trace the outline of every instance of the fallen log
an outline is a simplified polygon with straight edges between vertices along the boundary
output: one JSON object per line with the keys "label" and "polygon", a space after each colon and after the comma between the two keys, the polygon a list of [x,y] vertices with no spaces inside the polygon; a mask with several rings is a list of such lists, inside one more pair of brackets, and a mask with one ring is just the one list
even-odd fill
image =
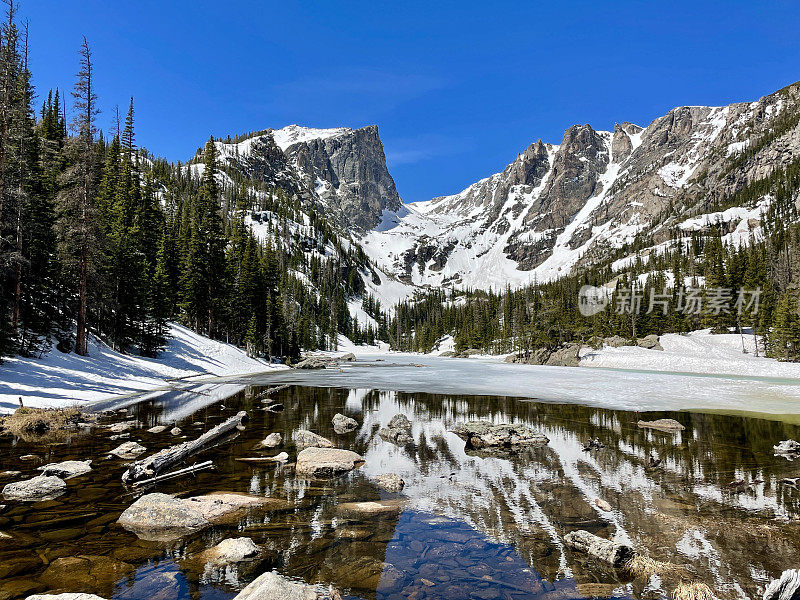
{"label": "fallen log", "polygon": [[291,384],[282,384],[265,390],[256,396],[256,400],[266,399],[270,396],[275,393],[291,387]]}
{"label": "fallen log", "polygon": [[162,481],[171,479],[185,475],[194,473],[202,470],[214,468],[213,461],[209,460],[204,462],[171,472],[148,479],[134,482],[132,487],[139,487],[156,483]]}
{"label": "fallen log", "polygon": [[133,463],[125,472],[122,477],[123,482],[130,484],[135,482],[153,478],[211,445],[228,435],[235,434],[242,423],[248,419],[247,413],[242,411],[197,438],[163,450],[155,454]]}
{"label": "fallen log", "polygon": [[584,530],[577,530],[567,534],[564,538],[565,544],[572,549],[584,552],[615,567],[622,567],[637,554],[630,546],[602,538]]}

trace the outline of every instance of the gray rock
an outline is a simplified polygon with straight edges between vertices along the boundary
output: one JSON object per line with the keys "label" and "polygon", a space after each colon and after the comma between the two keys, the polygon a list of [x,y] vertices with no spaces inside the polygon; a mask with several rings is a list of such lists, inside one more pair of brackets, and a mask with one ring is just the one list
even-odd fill
{"label": "gray rock", "polygon": [[771,581],[764,593],[763,600],[800,600],[800,570],[795,569],[785,570],[778,579]]}
{"label": "gray rock", "polygon": [[118,523],[144,540],[159,541],[173,540],[201,530],[211,525],[236,521],[250,509],[286,509],[289,505],[288,501],[236,493],[218,493],[184,499],[161,493],[150,493],[141,497],[125,510],[118,519]]}
{"label": "gray rock", "polygon": [[405,483],[403,479],[398,475],[393,473],[391,474],[386,474],[376,477],[375,480],[378,486],[388,492],[393,493],[399,493],[403,490]]}
{"label": "gray rock", "polygon": [[333,360],[321,357],[308,357],[294,365],[294,368],[306,370],[324,369],[335,364]]}
{"label": "gray rock", "polygon": [[317,600],[318,595],[314,587],[303,583],[298,583],[273,572],[266,572],[261,575],[242,590],[233,600]]}
{"label": "gray rock", "polygon": [[202,560],[216,564],[230,564],[240,562],[254,558],[260,554],[261,550],[253,541],[251,538],[243,537],[226,539],[215,546],[201,553]]}
{"label": "gray rock", "polygon": [[337,434],[345,434],[356,430],[359,426],[358,422],[354,419],[346,416],[338,412],[332,419],[334,430]]}
{"label": "gray rock", "polygon": [[125,433],[117,434],[109,436],[109,440],[113,441],[121,439],[126,439],[130,438],[131,434],[128,432]]}
{"label": "gray rock", "polygon": [[133,427],[133,423],[129,421],[125,421],[127,422],[122,422],[114,424],[109,427],[109,431],[113,433],[122,433],[129,430]]}
{"label": "gray rock", "polygon": [[338,358],[339,361],[349,362],[353,362],[357,360],[356,356],[351,352],[344,355]]}
{"label": "gray rock", "polygon": [[635,556],[635,551],[629,546],[599,537],[585,530],[578,530],[568,533],[564,538],[564,543],[572,549],[587,553],[592,556],[615,567],[620,567]]}
{"label": "gray rock", "polygon": [[582,347],[580,344],[565,344],[565,345],[555,350],[548,358],[545,364],[548,366],[554,366],[575,367],[579,366],[580,359],[579,354]]}
{"label": "gray rock", "polygon": [[64,479],[68,479],[86,474],[92,470],[91,466],[92,460],[80,461],[71,460],[58,463],[53,463],[37,468],[42,471],[42,475],[57,477]]}
{"label": "gray rock", "polygon": [[293,440],[298,451],[311,447],[326,448],[331,448],[335,446],[330,440],[310,431],[300,429],[302,430],[296,430],[293,434]]}
{"label": "gray rock", "polygon": [[546,445],[550,441],[545,435],[535,431],[525,425],[517,424],[502,424],[496,425],[486,421],[473,421],[457,425],[453,431],[457,435],[466,441],[468,449],[488,450],[499,449],[515,450],[524,447],[533,447]]}
{"label": "gray rock", "polygon": [[363,458],[356,453],[348,450],[332,448],[309,447],[303,450],[298,454],[296,464],[296,473],[318,477],[330,477],[349,472],[364,462]]}
{"label": "gray rock", "polygon": [[149,433],[154,434],[158,434],[163,432],[167,430],[168,428],[167,426],[159,425],[151,428],[146,431]]}
{"label": "gray rock", "polygon": [[61,478],[53,476],[40,475],[28,480],[7,484],[2,491],[3,496],[8,500],[33,501],[51,500],[65,494],[67,487],[66,482]]}
{"label": "gray rock", "polygon": [[631,340],[618,335],[616,335],[604,339],[603,341],[606,346],[615,347],[631,346],[632,344]]}
{"label": "gray rock", "polygon": [[654,421],[645,421],[641,420],[636,424],[641,428],[646,428],[669,432],[673,432],[685,430],[685,426],[673,419],[659,419]]}
{"label": "gray rock", "polygon": [[379,430],[379,436],[385,440],[398,445],[407,445],[415,443],[412,434],[412,425],[409,419],[404,414],[397,414],[391,419],[386,427]]}
{"label": "gray rock", "polygon": [[110,451],[110,454],[114,455],[122,459],[134,459],[142,454],[146,452],[146,448],[142,445],[135,441],[130,441],[122,444],[116,448]]}
{"label": "gray rock", "polygon": [[663,351],[663,348],[660,343],[660,339],[658,335],[653,334],[644,337],[637,340],[637,346],[648,349]]}
{"label": "gray rock", "polygon": [[275,432],[268,435],[259,445],[265,448],[276,448],[282,444],[282,436],[279,432]]}
{"label": "gray rock", "polygon": [[385,515],[395,515],[400,513],[404,508],[406,501],[402,499],[394,499],[390,500],[353,502],[347,502],[341,503],[336,506],[336,512],[342,516],[355,518]]}
{"label": "gray rock", "polygon": [[182,429],[178,427],[174,427],[170,432],[172,436],[178,436],[182,434]]}

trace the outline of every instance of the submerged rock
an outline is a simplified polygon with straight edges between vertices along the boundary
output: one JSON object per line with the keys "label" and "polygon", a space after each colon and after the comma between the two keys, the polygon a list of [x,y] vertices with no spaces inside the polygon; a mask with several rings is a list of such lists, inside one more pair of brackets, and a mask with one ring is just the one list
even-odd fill
{"label": "submerged rock", "polygon": [[636,424],[641,428],[645,428],[654,429],[667,432],[673,432],[685,430],[685,426],[673,419],[660,419],[653,421],[645,421],[641,420]]}
{"label": "submerged rock", "polygon": [[398,445],[407,445],[415,443],[412,434],[412,425],[409,419],[403,414],[397,414],[391,419],[386,427],[379,430],[379,436],[385,440]]}
{"label": "submerged rock", "polygon": [[357,518],[384,515],[395,515],[400,513],[403,509],[405,505],[405,501],[401,499],[395,499],[393,500],[355,502],[348,502],[337,505],[336,509],[337,513],[346,517],[353,517]]}
{"label": "submerged rock", "polygon": [[548,444],[550,440],[543,434],[535,431],[527,426],[519,424],[502,424],[496,425],[486,421],[473,421],[457,425],[453,432],[467,442],[467,448],[483,450],[500,449],[517,449],[522,447],[541,446]]}
{"label": "submerged rock", "polygon": [[398,475],[393,473],[391,474],[386,474],[376,477],[375,480],[378,486],[388,492],[393,493],[399,493],[403,490],[405,483],[403,479]]}
{"label": "submerged rock", "polygon": [[773,580],[767,587],[763,596],[763,600],[800,600],[800,570],[796,569],[783,571],[779,579]]}
{"label": "submerged rock", "polygon": [[8,500],[33,501],[51,500],[63,495],[66,491],[67,487],[66,482],[62,479],[55,476],[40,475],[31,479],[23,481],[7,484],[2,491],[3,496]]}
{"label": "submerged rock", "polygon": [[67,479],[86,474],[92,470],[91,465],[92,460],[80,461],[71,460],[58,463],[53,463],[37,468],[42,471],[42,475],[49,476],[58,477],[63,479]]}
{"label": "submerged rock", "polygon": [[630,546],[602,538],[584,530],[578,530],[568,533],[564,538],[564,543],[569,547],[577,551],[585,552],[591,556],[617,567],[621,567],[627,562],[634,557],[636,553]]}
{"label": "submerged rock", "polygon": [[110,454],[114,455],[122,459],[134,459],[147,451],[145,447],[134,440],[129,442],[126,442],[120,445],[116,448],[110,451]]}
{"label": "submerged rock", "polygon": [[282,435],[276,432],[268,435],[259,445],[265,448],[275,448],[281,445],[282,441]]}
{"label": "submerged rock", "polygon": [[365,461],[358,453],[343,449],[311,447],[303,450],[298,454],[296,464],[296,473],[301,474],[318,477],[330,477],[349,472]]}
{"label": "submerged rock", "polygon": [[168,428],[167,426],[159,425],[151,428],[146,431],[149,433],[154,434],[158,434],[163,432],[167,430]]}
{"label": "submerged rock", "polygon": [[333,418],[332,421],[333,426],[336,433],[341,435],[356,430],[359,426],[358,422],[354,419],[346,416],[338,412]]}
{"label": "submerged rock", "polygon": [[330,440],[310,431],[301,429],[294,432],[293,439],[298,451],[301,451],[307,448],[313,447],[322,448],[333,448],[334,444]]}
{"label": "submerged rock", "polygon": [[261,575],[242,590],[233,600],[317,600],[318,595],[314,587],[303,583],[298,583],[273,572],[266,572]]}

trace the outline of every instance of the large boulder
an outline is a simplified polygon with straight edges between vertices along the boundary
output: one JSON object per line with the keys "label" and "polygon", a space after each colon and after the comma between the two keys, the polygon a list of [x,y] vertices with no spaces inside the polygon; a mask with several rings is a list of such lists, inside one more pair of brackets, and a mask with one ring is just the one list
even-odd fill
{"label": "large boulder", "polygon": [[24,481],[10,483],[3,487],[2,493],[6,500],[34,501],[51,500],[63,495],[66,491],[67,487],[66,482],[61,478],[54,476],[41,475]]}
{"label": "large boulder", "polygon": [[603,340],[604,345],[617,348],[618,347],[629,346],[633,345],[630,340],[618,335],[608,337]]}
{"label": "large boulder", "polygon": [[310,431],[300,429],[302,430],[296,430],[293,434],[293,439],[298,452],[310,447],[325,448],[333,448],[334,446],[333,442],[321,436]]}
{"label": "large boulder", "polygon": [[407,445],[415,443],[412,434],[412,425],[410,420],[404,414],[397,414],[391,419],[386,427],[379,430],[379,436],[385,440],[398,445]]}
{"label": "large boulder", "polygon": [[356,361],[356,356],[351,352],[339,357],[338,361],[352,362]]}
{"label": "large boulder", "polygon": [[575,367],[579,366],[580,358],[579,354],[582,347],[580,344],[565,344],[565,345],[557,349],[550,355],[545,364],[548,366],[556,366]]}
{"label": "large boulder", "polygon": [[662,351],[664,350],[660,343],[660,339],[658,335],[652,334],[641,338],[637,339],[637,346],[647,349]]}
{"label": "large boulder", "polygon": [[285,509],[288,505],[288,501],[236,493],[217,493],[183,499],[161,493],[152,493],[141,497],[124,511],[117,522],[143,540],[160,541],[176,539],[201,530],[213,524],[233,524],[251,509]]}
{"label": "large boulder", "polygon": [[346,416],[340,413],[337,413],[332,420],[334,431],[339,435],[349,433],[357,429],[359,426],[358,422],[354,419]]}
{"label": "large boulder", "polygon": [[243,589],[233,600],[317,600],[318,596],[315,587],[302,583],[295,582],[274,572],[266,572],[260,576]]}
{"label": "large boulder", "polygon": [[91,465],[92,460],[80,461],[71,460],[58,463],[53,463],[37,468],[42,471],[42,475],[56,477],[64,479],[68,479],[86,474],[92,470]]}
{"label": "large boulder", "polygon": [[296,470],[298,474],[320,477],[330,477],[349,472],[365,461],[358,453],[343,449],[311,447],[303,450],[298,454],[296,462]]}
{"label": "large boulder", "polygon": [[545,435],[521,424],[502,424],[496,425],[486,421],[474,421],[458,424],[452,432],[466,441],[467,448],[481,450],[504,449],[512,450],[524,447],[534,447],[546,445],[550,441]]}

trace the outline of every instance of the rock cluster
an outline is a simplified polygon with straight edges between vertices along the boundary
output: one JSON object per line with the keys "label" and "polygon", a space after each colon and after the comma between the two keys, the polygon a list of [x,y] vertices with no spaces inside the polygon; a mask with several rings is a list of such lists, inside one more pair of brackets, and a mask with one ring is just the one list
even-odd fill
{"label": "rock cluster", "polygon": [[385,440],[398,445],[407,445],[415,443],[412,434],[412,425],[408,417],[402,414],[397,414],[391,419],[386,427],[379,430],[379,436]]}
{"label": "rock cluster", "polygon": [[505,449],[512,450],[524,447],[534,447],[546,445],[550,441],[545,435],[521,424],[496,424],[486,421],[473,421],[457,425],[452,432],[465,440],[468,449],[488,450],[497,449]]}

